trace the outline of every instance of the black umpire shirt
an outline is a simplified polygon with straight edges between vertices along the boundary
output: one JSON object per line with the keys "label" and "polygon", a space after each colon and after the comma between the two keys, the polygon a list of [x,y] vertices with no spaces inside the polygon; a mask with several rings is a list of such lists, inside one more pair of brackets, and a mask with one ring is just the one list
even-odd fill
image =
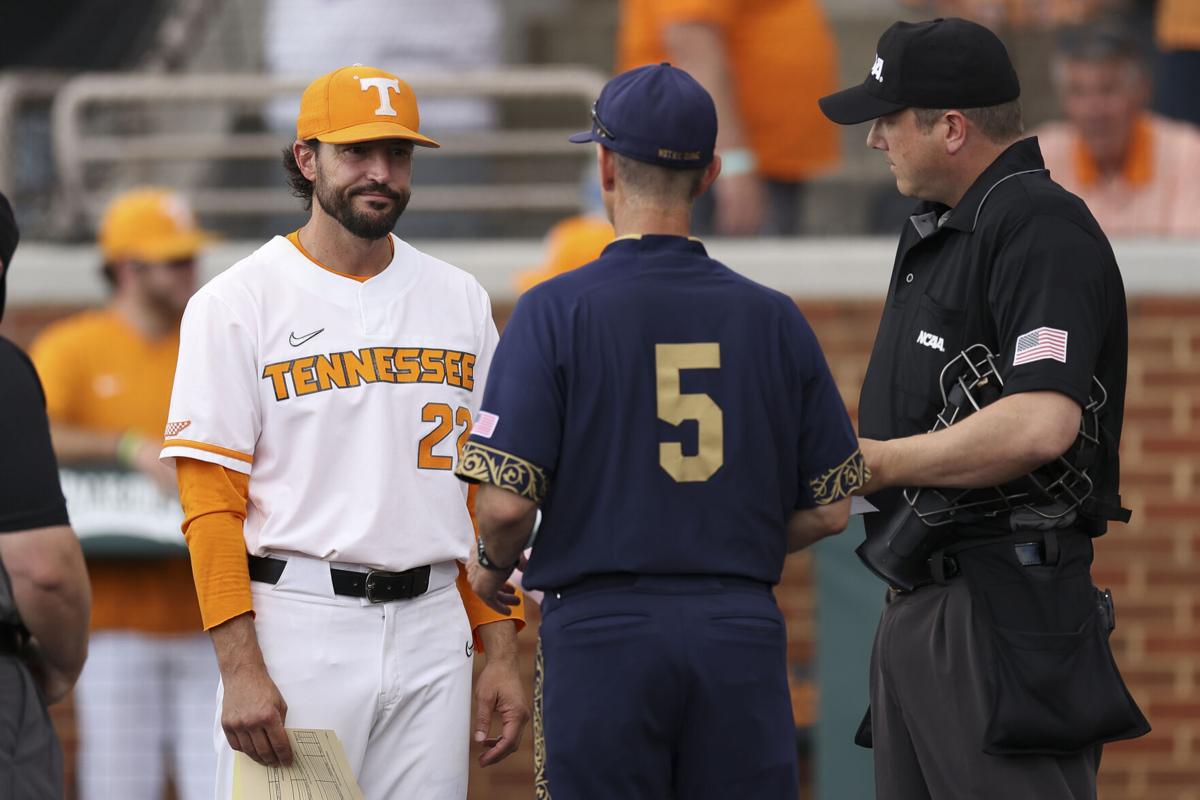
{"label": "black umpire shirt", "polygon": [[[939,379],[943,366],[967,347],[982,342],[996,355],[1006,395],[1044,389],[1064,393],[1084,407],[1089,401],[1094,373],[1108,392],[1100,423],[1107,434],[1092,471],[1096,498],[1118,503],[1118,454],[1126,382],[1127,324],[1123,283],[1109,243],[1084,202],[1052,181],[1034,137],[1011,145],[983,172],[954,209],[932,202],[920,202],[901,235],[889,291],[860,397],[860,432],[863,437],[884,440],[928,432],[942,407]],[[899,489],[888,489],[869,497],[882,513],[865,515],[867,529],[885,524],[901,498]]]}
{"label": "black umpire shirt", "polygon": [[27,356],[8,340],[0,338],[0,534],[68,524],[68,517],[50,437],[43,390],[33,365]]}

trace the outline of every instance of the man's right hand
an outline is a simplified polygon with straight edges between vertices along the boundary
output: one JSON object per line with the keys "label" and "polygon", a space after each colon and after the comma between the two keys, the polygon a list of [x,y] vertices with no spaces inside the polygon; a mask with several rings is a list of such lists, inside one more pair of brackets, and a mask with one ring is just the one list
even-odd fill
{"label": "man's right hand", "polygon": [[241,666],[222,675],[224,691],[221,718],[223,730],[232,749],[243,752],[257,762],[267,766],[290,766],[293,756],[284,725],[288,706],[265,668],[265,664]]}
{"label": "man's right hand", "polygon": [[214,646],[223,684],[221,721],[224,732],[232,749],[246,754],[257,762],[267,766],[292,764],[292,753],[284,727],[287,705],[267,669],[257,638],[252,615],[247,611],[209,629]]}

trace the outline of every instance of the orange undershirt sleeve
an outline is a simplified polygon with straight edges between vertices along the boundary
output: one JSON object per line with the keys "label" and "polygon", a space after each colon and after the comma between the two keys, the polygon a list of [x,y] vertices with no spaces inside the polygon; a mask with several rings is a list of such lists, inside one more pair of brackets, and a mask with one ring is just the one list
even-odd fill
{"label": "orange undershirt sleeve", "polygon": [[[519,605],[514,607],[510,616],[501,615],[486,605],[472,590],[468,581],[465,565],[459,564],[459,575],[457,581],[457,586],[463,601],[472,631],[476,651],[484,652],[483,646],[477,630],[480,626],[499,621],[510,620],[514,621],[518,632],[525,627],[525,605],[523,593],[518,589],[517,594],[521,601]],[[468,489],[467,503],[473,526],[478,537],[478,531],[475,513],[475,498],[477,486],[473,484]]]}
{"label": "orange undershirt sleeve", "polygon": [[180,497],[185,517],[182,528],[190,552],[192,570],[204,628],[208,630],[239,615],[253,611],[243,528],[248,501],[249,476],[219,465],[181,456],[175,460]]}

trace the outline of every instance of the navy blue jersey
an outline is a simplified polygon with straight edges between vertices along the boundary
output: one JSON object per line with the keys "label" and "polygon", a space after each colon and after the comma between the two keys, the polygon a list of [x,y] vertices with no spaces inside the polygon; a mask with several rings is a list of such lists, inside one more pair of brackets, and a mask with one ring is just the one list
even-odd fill
{"label": "navy blue jersey", "polygon": [[785,524],[792,511],[840,500],[863,483],[863,463],[849,419],[812,330],[789,297],[748,280],[708,257],[699,240],[650,235],[616,240],[593,263],[533,288],[521,298],[503,334],[488,376],[480,417],[460,459],[459,476],[514,491],[539,503],[544,515],[524,581],[531,588],[554,589],[603,573],[730,575],[777,583],[786,553]]}

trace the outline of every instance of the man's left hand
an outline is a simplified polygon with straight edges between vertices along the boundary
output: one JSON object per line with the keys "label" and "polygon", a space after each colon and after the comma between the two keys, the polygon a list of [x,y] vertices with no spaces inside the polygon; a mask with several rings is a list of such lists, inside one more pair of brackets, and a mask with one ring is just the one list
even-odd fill
{"label": "man's left hand", "polygon": [[468,566],[468,579],[473,590],[485,604],[497,612],[506,616],[511,615],[511,607],[518,605],[520,601],[515,587],[508,582],[508,575],[484,568],[474,558]]}
{"label": "man's left hand", "polygon": [[[498,763],[518,748],[524,729],[530,719],[530,708],[521,684],[515,645],[515,632],[502,642],[493,637],[487,640],[485,654],[487,662],[477,679],[475,689],[476,712],[473,738],[483,751],[478,758],[482,768]],[[489,737],[492,716],[499,716],[502,731],[499,736]],[[496,622],[481,627],[481,631],[496,625],[511,626],[510,622]]]}

